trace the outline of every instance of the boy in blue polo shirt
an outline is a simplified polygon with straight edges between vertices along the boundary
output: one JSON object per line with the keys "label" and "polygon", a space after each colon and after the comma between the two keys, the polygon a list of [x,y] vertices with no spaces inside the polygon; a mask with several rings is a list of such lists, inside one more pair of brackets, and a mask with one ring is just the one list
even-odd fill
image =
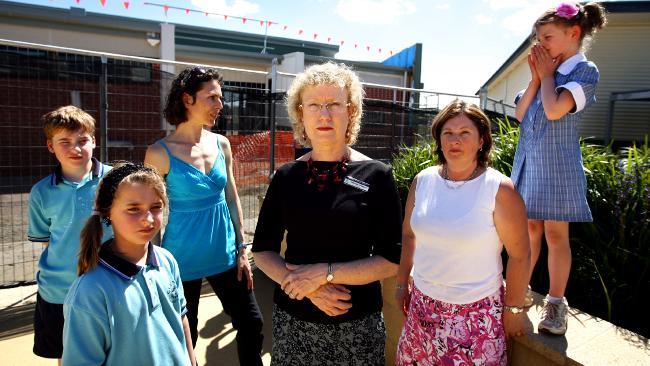
{"label": "boy in blue polo shirt", "polygon": [[[45,247],[39,260],[37,277],[38,291],[34,319],[34,343],[33,352],[38,356],[58,359],[62,358],[63,305],[66,294],[77,276],[77,259],[79,250],[81,229],[92,212],[96,190],[100,180],[110,168],[93,158],[93,150],[95,146],[95,119],[79,108],[66,105],[44,115],[42,119],[48,150],[54,154],[59,163],[52,174],[44,178],[34,185],[29,195],[29,218],[28,239],[33,242],[44,243]],[[111,235],[109,230],[107,237]]]}

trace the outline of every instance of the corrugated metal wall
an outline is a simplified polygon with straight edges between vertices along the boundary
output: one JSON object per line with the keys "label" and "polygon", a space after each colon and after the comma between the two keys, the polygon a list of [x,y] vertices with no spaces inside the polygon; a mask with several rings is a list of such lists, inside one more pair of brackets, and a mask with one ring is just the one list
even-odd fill
{"label": "corrugated metal wall", "polygon": [[[609,100],[611,92],[631,91],[643,89],[650,89],[650,21],[643,24],[622,25],[612,24],[598,35],[587,57],[597,63],[601,76],[597,94],[598,102],[589,110],[585,114],[580,130],[581,135],[603,137],[605,133],[609,109]],[[645,134],[650,134],[650,102],[617,102],[615,112],[612,137],[619,141],[642,140]]]}

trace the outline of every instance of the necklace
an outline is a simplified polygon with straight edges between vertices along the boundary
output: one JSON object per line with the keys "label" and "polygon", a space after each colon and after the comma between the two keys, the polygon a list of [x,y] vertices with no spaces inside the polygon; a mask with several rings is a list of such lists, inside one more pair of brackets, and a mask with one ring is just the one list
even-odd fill
{"label": "necklace", "polygon": [[314,162],[311,155],[307,162],[308,167],[307,171],[308,177],[307,182],[308,186],[313,184],[318,192],[324,191],[329,184],[336,185],[341,183],[348,169],[349,155],[347,151],[340,161],[332,162],[330,166],[320,166]]}
{"label": "necklace", "polygon": [[447,166],[445,165],[442,170],[442,177],[446,187],[453,190],[457,190],[463,186],[468,182],[475,178],[476,174],[479,170],[479,166],[477,165],[473,171],[467,179],[462,180],[462,183],[455,185],[449,182],[459,182],[457,181],[453,181],[449,178]]}

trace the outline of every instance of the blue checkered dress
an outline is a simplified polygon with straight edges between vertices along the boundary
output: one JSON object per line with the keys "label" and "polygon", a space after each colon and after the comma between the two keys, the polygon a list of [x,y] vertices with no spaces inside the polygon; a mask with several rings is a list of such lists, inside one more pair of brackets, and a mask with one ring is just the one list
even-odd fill
{"label": "blue checkered dress", "polygon": [[592,216],[586,198],[586,179],[583,168],[577,127],[586,108],[595,102],[595,91],[600,76],[595,64],[586,60],[583,55],[579,54],[583,58],[572,68],[564,68],[566,75],[562,73],[562,64],[555,75],[557,90],[565,89],[571,92],[576,102],[576,109],[555,121],[548,121],[543,109],[540,89],[526,112],[520,127],[520,136],[514,160],[511,178],[525,202],[529,219],[574,222],[591,222]]}

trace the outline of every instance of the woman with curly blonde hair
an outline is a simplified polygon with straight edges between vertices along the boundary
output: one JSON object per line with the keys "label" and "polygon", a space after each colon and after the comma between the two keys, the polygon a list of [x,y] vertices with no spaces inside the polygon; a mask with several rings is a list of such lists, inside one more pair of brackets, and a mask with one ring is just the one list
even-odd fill
{"label": "woman with curly blonde hair", "polygon": [[[287,104],[297,142],[313,148],[311,152],[281,167],[275,174],[268,189],[258,220],[253,246],[256,265],[277,283],[274,295],[272,365],[342,364],[361,365],[384,365],[385,336],[380,280],[396,274],[401,248],[401,205],[391,170],[383,163],[373,160],[350,147],[358,138],[362,113],[363,88],[357,75],[344,64],[327,63],[311,66],[297,76],[288,92]],[[284,258],[279,255],[285,232],[287,247]]]}

